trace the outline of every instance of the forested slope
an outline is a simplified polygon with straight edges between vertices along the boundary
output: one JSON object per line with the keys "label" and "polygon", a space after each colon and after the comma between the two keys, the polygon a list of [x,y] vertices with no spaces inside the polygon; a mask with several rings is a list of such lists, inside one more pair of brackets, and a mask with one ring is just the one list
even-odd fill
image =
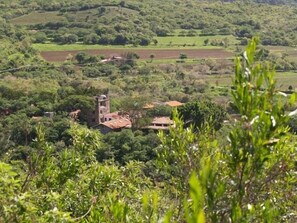
{"label": "forested slope", "polygon": [[[29,30],[38,30],[43,32],[36,37],[38,41],[42,41],[42,35],[56,42],[63,43],[68,43],[80,41],[90,44],[98,43],[103,44],[124,44],[147,45],[152,42],[154,35],[163,36],[169,35],[176,29],[197,30],[190,35],[213,35],[220,34],[227,35],[231,34],[241,38],[258,35],[262,37],[262,43],[266,45],[297,45],[296,25],[297,21],[296,14],[296,5],[288,5],[284,4],[274,5],[242,1],[234,2],[208,1],[178,1],[166,0],[164,1],[85,1],[60,1],[20,1],[4,2],[0,5],[3,17],[13,23],[21,25],[26,25]],[[42,13],[36,15],[36,11]],[[47,18],[45,22],[43,18]]]}

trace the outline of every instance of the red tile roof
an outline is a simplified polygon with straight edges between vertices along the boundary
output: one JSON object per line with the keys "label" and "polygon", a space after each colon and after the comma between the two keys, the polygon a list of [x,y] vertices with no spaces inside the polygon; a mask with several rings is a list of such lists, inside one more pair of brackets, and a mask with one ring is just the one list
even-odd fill
{"label": "red tile roof", "polygon": [[80,109],[73,111],[69,113],[69,117],[73,119],[77,119],[79,114],[81,111]]}
{"label": "red tile roof", "polygon": [[155,117],[151,123],[152,124],[163,124],[172,125],[174,122],[168,117]]}
{"label": "red tile roof", "polygon": [[102,125],[103,125],[111,129],[116,129],[127,128],[131,128],[131,121],[129,119],[123,118],[119,118],[121,119],[110,120],[112,121],[107,121],[101,124]]}
{"label": "red tile roof", "polygon": [[150,109],[155,107],[155,105],[153,104],[146,104],[146,106],[145,104],[143,108],[146,109]]}
{"label": "red tile roof", "polygon": [[41,116],[32,116],[31,119],[37,121],[41,120],[43,117]]}
{"label": "red tile roof", "polygon": [[119,112],[112,112],[114,113],[109,113],[104,115],[104,118],[107,118],[118,119],[122,116],[119,115]]}
{"label": "red tile roof", "polygon": [[173,107],[177,107],[183,105],[183,103],[176,101],[169,101],[164,103],[167,105]]}
{"label": "red tile roof", "polygon": [[168,130],[172,125],[173,127],[174,123],[169,117],[155,117],[149,126],[145,127],[146,129],[161,130]]}

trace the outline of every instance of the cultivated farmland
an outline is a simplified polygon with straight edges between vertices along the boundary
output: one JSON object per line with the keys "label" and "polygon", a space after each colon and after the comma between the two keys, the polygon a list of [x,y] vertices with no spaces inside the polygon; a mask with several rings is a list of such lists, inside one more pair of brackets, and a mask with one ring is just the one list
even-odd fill
{"label": "cultivated farmland", "polygon": [[[181,53],[186,54],[189,59],[193,59],[212,58],[217,59],[232,58],[233,54],[222,49],[184,49],[160,50],[144,49],[134,50],[112,49],[103,49],[101,50],[87,50],[83,51],[91,55],[103,55],[107,58],[113,56],[119,56],[127,52],[134,52],[138,54],[141,59],[149,59],[150,55],[154,54],[155,59],[178,59]],[[41,52],[41,56],[47,61],[52,62],[58,62],[65,61],[67,56],[70,54],[74,56],[80,51],[51,51]]]}

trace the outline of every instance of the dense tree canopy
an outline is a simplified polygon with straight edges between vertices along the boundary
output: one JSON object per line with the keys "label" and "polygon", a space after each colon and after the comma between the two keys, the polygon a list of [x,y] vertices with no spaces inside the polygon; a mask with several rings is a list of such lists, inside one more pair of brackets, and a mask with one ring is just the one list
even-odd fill
{"label": "dense tree canopy", "polygon": [[205,124],[209,125],[217,130],[222,126],[223,122],[226,117],[226,112],[225,112],[223,107],[214,103],[210,101],[203,100],[203,101],[190,102],[178,108],[178,111],[186,125],[190,125],[191,124],[196,128],[200,128],[204,126]]}

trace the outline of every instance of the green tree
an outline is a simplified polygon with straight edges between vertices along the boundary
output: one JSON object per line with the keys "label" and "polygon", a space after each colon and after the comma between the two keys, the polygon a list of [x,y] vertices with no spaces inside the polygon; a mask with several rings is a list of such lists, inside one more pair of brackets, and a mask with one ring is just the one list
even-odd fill
{"label": "green tree", "polygon": [[91,33],[91,34],[84,36],[83,41],[85,44],[97,44],[100,38],[96,33]]}
{"label": "green tree", "polygon": [[[275,199],[286,199],[288,191],[286,190],[292,187],[286,177],[280,183],[279,180],[292,171],[293,165],[290,160],[296,155],[287,143],[288,138],[287,136],[288,128],[286,124],[288,118],[285,114],[283,101],[276,95],[276,83],[274,79],[274,72],[270,70],[269,66],[256,63],[254,59],[256,53],[257,39],[253,39],[249,44],[242,60],[237,58],[236,63],[234,84],[236,88],[232,93],[235,104],[241,116],[240,121],[236,123],[229,137],[230,141],[230,145],[227,149],[228,158],[226,157],[230,171],[230,178],[234,183],[234,187],[237,188],[234,194],[232,204],[232,213],[231,217],[233,221],[240,221],[248,219],[250,214],[256,214],[264,219],[279,218],[283,217],[280,210],[285,206],[281,207],[278,202],[271,202]],[[260,205],[267,207],[263,210],[257,210]],[[247,203],[252,208],[255,213],[251,213],[251,209],[246,206]],[[271,191],[271,194],[267,195],[266,191]],[[281,188],[284,182],[286,188]],[[295,95],[293,95],[291,102],[293,102]],[[237,173],[235,176],[231,173]]]}
{"label": "green tree", "polygon": [[146,110],[144,108],[149,102],[148,98],[144,97],[131,97],[133,98],[128,97],[124,99],[123,100],[121,104],[121,110],[123,113],[128,115],[130,120],[131,120],[132,125],[132,129],[135,130],[145,126],[145,125],[149,124],[151,120],[145,117]]}
{"label": "green tree", "polygon": [[120,70],[124,71],[122,72],[126,72],[128,71],[135,66],[136,66],[136,59],[139,59],[139,55],[135,54],[137,53],[131,52],[127,52],[122,55],[122,60],[119,61],[119,66]]}
{"label": "green tree", "polygon": [[34,36],[34,42],[37,43],[45,43],[45,42],[47,39],[47,37],[45,33],[43,32],[37,32]]}
{"label": "green tree", "polygon": [[[179,120],[175,118],[177,129],[172,129],[167,137],[161,133],[162,146],[158,153],[159,161],[163,170],[171,173],[170,179],[176,176],[175,182],[184,182],[189,180],[189,187],[184,183],[175,185],[180,190],[189,192],[191,200],[185,201],[184,217],[187,222],[214,222],[223,221],[239,222],[262,221],[266,222],[283,221],[293,221],[297,219],[294,213],[294,201],[297,195],[294,187],[297,182],[294,174],[296,166],[295,162],[297,154],[293,146],[289,142],[287,122],[288,117],[285,113],[284,107],[286,102],[277,94],[275,81],[273,77],[274,73],[267,64],[261,64],[254,61],[258,39],[253,39],[249,44],[242,58],[236,59],[233,99],[241,118],[233,124],[228,138],[229,144],[219,149],[217,142],[204,134],[199,135],[199,140],[195,141],[195,136],[190,129],[184,131]],[[292,103],[296,100],[294,93],[289,102]],[[189,177],[191,171],[195,172]],[[291,217],[286,213],[292,213]]]}
{"label": "green tree", "polygon": [[84,52],[80,52],[75,55],[75,59],[77,60],[79,64],[83,64],[84,63],[88,60],[89,56]]}
{"label": "green tree", "polygon": [[223,122],[226,117],[226,112],[223,107],[214,103],[210,101],[205,100],[201,100],[203,101],[189,102],[182,106],[178,108],[179,115],[180,113],[182,118],[182,119],[187,126],[192,125],[196,129],[198,129],[202,127],[206,124],[211,126],[212,127],[217,130],[222,126]]}
{"label": "green tree", "polygon": [[[183,121],[178,116],[176,110],[173,115],[175,126],[169,130],[169,133],[159,132],[159,136],[162,144],[157,150],[157,164],[159,171],[163,174],[164,180],[169,182],[167,190],[170,191],[168,196],[177,196],[173,201],[175,206],[174,208],[172,217],[178,221],[195,222],[190,219],[196,218],[199,211],[204,215],[203,210],[205,206],[207,206],[209,213],[215,212],[213,207],[207,205],[208,203],[204,204],[204,200],[197,201],[193,204],[190,202],[183,202],[188,199],[189,190],[195,193],[199,190],[200,195],[196,194],[200,199],[205,196],[206,192],[213,197],[217,192],[215,187],[217,183],[216,172],[218,168],[217,162],[220,156],[220,152],[217,141],[214,138],[210,137],[212,130],[209,128],[205,128],[198,134],[194,133],[192,126],[185,130]],[[204,184],[198,188],[198,183],[193,184],[193,180],[191,176],[193,172],[198,173],[199,179],[204,182],[199,182],[199,184]],[[193,209],[199,210],[193,212],[197,215],[193,218],[189,216],[193,214],[190,209],[192,205],[199,205],[199,207],[193,207]],[[210,199],[208,204],[212,204]]]}
{"label": "green tree", "polygon": [[[142,197],[150,198],[150,195],[143,196],[148,191],[152,192],[153,187],[148,179],[142,172],[143,164],[134,162],[127,162],[125,166],[121,168],[111,163],[98,163],[95,159],[96,152],[102,148],[101,137],[98,131],[88,129],[74,124],[69,131],[72,138],[72,143],[65,150],[56,150],[53,145],[46,142],[42,128],[37,128],[37,137],[29,150],[27,158],[24,162],[20,160],[11,165],[0,162],[0,218],[1,222],[31,222],[35,221],[42,222],[71,222],[75,221],[104,222],[123,222],[129,219],[134,219],[138,222],[148,214],[147,208],[142,210]],[[150,203],[148,199],[145,203]]]}
{"label": "green tree", "polygon": [[72,95],[60,101],[58,105],[57,103],[57,111],[65,112],[69,112],[74,111],[80,109],[81,111],[79,114],[79,119],[82,123],[87,122],[88,122],[90,116],[95,107],[95,101],[92,97],[81,95]]}
{"label": "green tree", "polygon": [[155,57],[155,54],[150,54],[150,57],[151,61],[149,62],[152,62]]}
{"label": "green tree", "polygon": [[159,117],[166,116],[168,117],[172,115],[172,108],[168,106],[164,105],[158,105],[160,106],[156,106],[151,109],[150,109],[147,111],[147,115],[150,117]]}
{"label": "green tree", "polygon": [[187,54],[183,53],[181,53],[179,57],[181,60],[187,59]]}
{"label": "green tree", "polygon": [[103,15],[106,11],[106,7],[102,6],[98,8],[99,15]]}
{"label": "green tree", "polygon": [[78,40],[78,36],[74,34],[70,34],[66,36],[65,39],[65,43],[71,44],[72,43],[76,43]]}
{"label": "green tree", "polygon": [[159,140],[156,134],[152,133],[146,137],[143,132],[139,131],[132,132],[131,130],[124,130],[119,132],[110,133],[104,136],[103,141],[106,145],[106,151],[103,153],[98,153],[97,156],[99,160],[103,160],[107,158],[112,158],[121,165],[127,164],[131,161],[141,161],[146,162],[155,158],[154,150],[159,144]]}

